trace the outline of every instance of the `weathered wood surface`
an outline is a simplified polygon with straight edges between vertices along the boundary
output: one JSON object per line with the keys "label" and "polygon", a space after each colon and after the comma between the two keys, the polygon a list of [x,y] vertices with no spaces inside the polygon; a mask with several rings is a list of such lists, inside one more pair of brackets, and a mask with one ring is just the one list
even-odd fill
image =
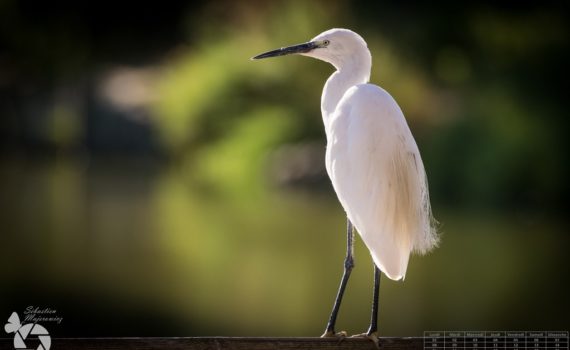
{"label": "weathered wood surface", "polygon": [[[233,337],[171,337],[167,338],[52,338],[51,350],[92,350],[99,349],[120,350],[127,349],[132,350],[136,349],[147,350],[151,349],[162,350],[168,350],[221,349],[251,350],[268,349],[366,349],[375,350],[376,348],[370,340],[359,338],[345,338],[341,340],[329,338],[297,338]],[[380,341],[380,349],[423,349],[423,339],[418,337],[401,338],[383,337]],[[13,338],[0,338],[0,350],[13,350]]]}

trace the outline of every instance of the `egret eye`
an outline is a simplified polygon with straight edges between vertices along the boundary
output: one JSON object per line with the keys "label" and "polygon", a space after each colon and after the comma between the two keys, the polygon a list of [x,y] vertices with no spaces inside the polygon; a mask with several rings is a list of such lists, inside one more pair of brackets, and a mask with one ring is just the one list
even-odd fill
{"label": "egret eye", "polygon": [[325,47],[329,45],[330,43],[330,41],[328,40],[324,40],[322,44],[324,45],[322,46],[326,46]]}

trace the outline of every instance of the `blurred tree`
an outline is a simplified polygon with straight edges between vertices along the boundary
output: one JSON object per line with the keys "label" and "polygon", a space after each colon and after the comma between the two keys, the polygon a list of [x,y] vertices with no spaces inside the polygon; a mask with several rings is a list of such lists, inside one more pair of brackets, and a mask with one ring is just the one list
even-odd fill
{"label": "blurred tree", "polygon": [[[278,149],[280,145],[324,140],[320,124],[318,97],[331,67],[294,58],[253,64],[247,58],[261,50],[306,39],[333,25],[351,27],[365,36],[374,54],[373,80],[388,89],[401,104],[423,150],[436,201],[486,208],[562,208],[568,195],[568,137],[564,105],[565,77],[559,72],[568,60],[568,11],[564,4],[476,4],[436,8],[428,4],[380,4],[373,1],[306,2],[300,1],[254,2],[178,2],[161,5],[60,2],[46,4],[24,1],[4,1],[0,6],[0,75],[1,147],[5,150],[27,150],[44,153],[52,149],[76,149],[87,151],[158,153],[185,164],[194,178],[207,178],[218,161],[222,170],[230,156],[214,158],[223,143],[225,149]],[[156,73],[153,79],[144,81],[153,100],[146,104],[143,121],[137,117],[140,111],[116,111],[98,97],[102,77],[115,67],[152,67]],[[267,161],[250,162],[250,157],[268,159],[257,152],[230,160],[237,168],[255,167],[249,172],[237,172],[250,179],[266,177]],[[286,117],[288,127],[276,127],[260,116],[269,110]],[[251,127],[261,137],[241,141],[238,134]],[[237,174],[214,180],[221,186]]]}

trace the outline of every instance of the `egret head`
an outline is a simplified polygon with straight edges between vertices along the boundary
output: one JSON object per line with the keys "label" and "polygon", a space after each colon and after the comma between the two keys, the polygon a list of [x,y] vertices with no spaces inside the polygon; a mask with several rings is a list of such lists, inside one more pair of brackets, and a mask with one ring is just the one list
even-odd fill
{"label": "egret head", "polygon": [[309,42],[282,48],[263,53],[252,58],[253,59],[259,59],[294,54],[299,54],[315,58],[329,63],[339,69],[350,62],[359,63],[363,60],[370,65],[371,58],[367,45],[360,35],[348,29],[342,29],[334,28],[326,31],[318,35]]}

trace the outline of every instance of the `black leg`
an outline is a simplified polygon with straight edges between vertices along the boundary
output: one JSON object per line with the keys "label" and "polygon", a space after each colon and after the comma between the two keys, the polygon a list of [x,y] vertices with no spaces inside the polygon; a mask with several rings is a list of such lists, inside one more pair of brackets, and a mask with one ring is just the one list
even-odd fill
{"label": "black leg", "polygon": [[379,296],[380,281],[381,277],[381,272],[374,263],[374,279],[373,300],[370,325],[370,326],[367,332],[368,337],[369,336],[377,332],[377,320],[378,316]]}
{"label": "black leg", "polygon": [[334,336],[335,334],[334,329],[338,313],[345,289],[352,270],[354,266],[353,251],[353,237],[354,237],[352,224],[348,218],[347,221],[347,250],[345,259],[344,264],[344,272],[341,281],[334,304],[326,329],[324,336]]}

